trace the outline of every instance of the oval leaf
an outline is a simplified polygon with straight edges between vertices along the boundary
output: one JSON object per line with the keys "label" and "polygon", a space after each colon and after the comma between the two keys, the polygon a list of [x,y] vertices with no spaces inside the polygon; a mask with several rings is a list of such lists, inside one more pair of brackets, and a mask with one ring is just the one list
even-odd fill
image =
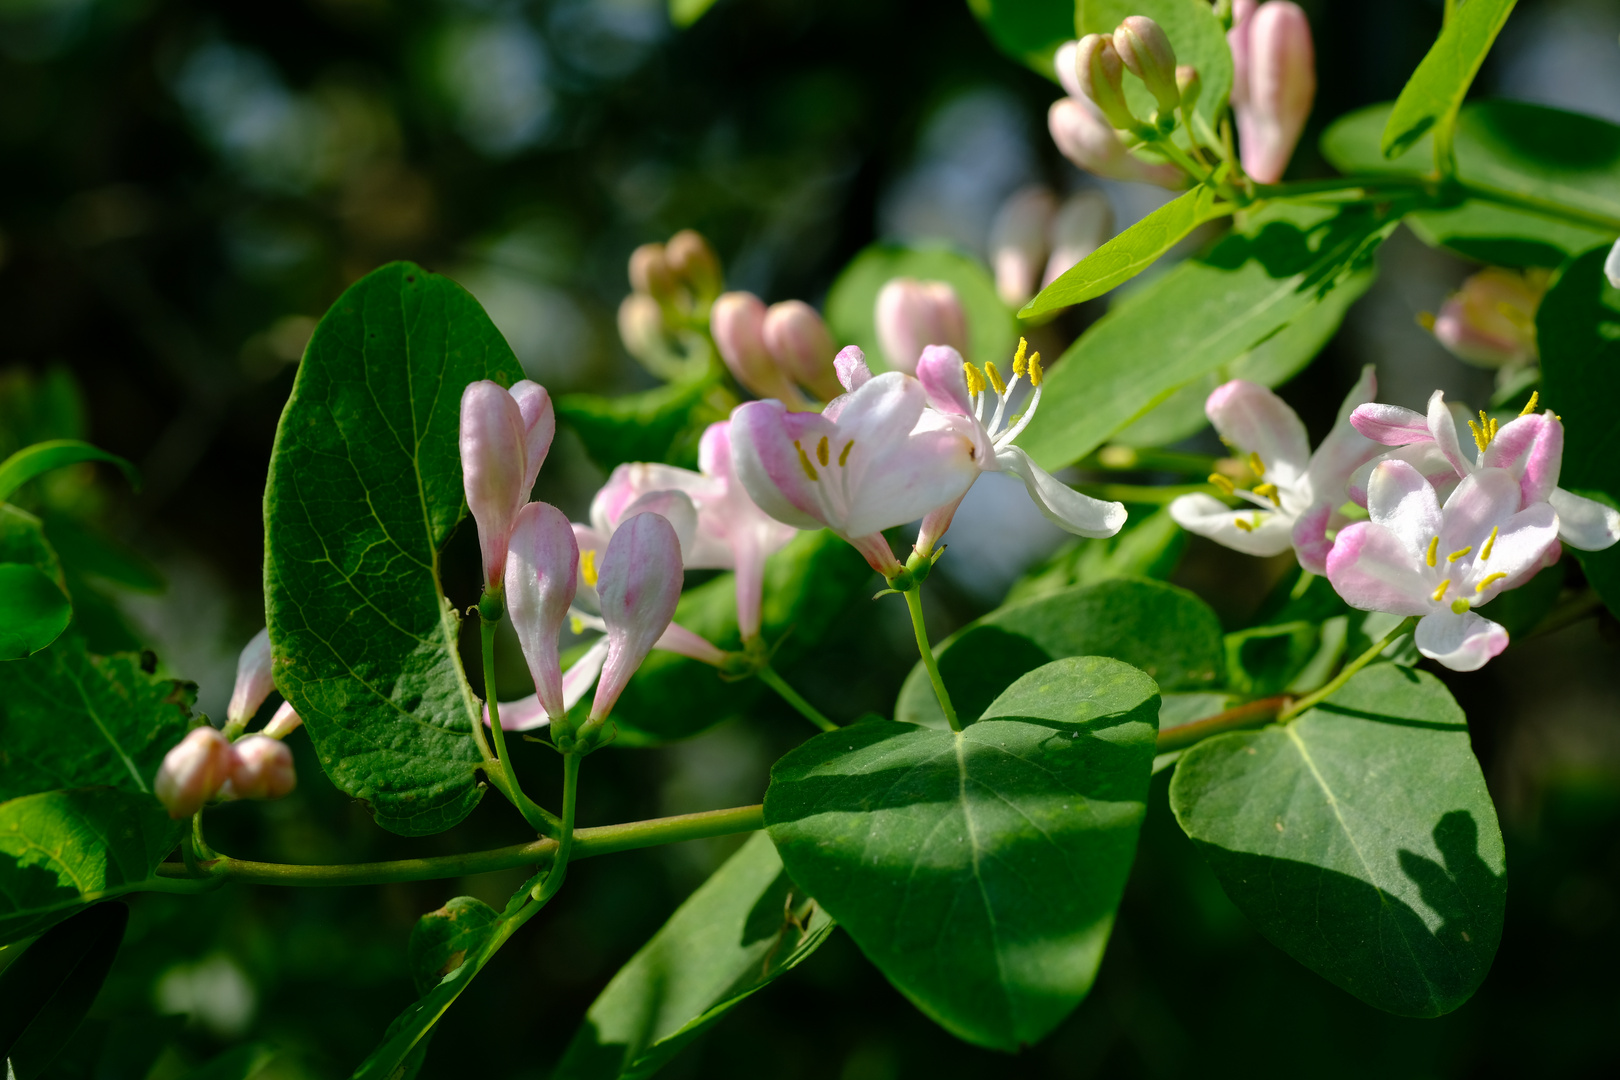
{"label": "oval leaf", "polygon": [[1049,78],[1054,78],[1053,55],[1058,47],[1075,37],[1075,5],[1072,0],[969,0],[969,7],[984,26],[992,40],[1003,52]]}
{"label": "oval leaf", "polygon": [[72,609],[69,599],[57,582],[36,566],[18,563],[0,563],[0,661],[26,658],[46,648],[59,637],[71,621]]}
{"label": "oval leaf", "polygon": [[1515,5],[1515,0],[1468,0],[1451,7],[1449,17],[1436,41],[1399,95],[1381,136],[1381,150],[1385,158],[1399,156],[1443,118],[1456,112],[1493,43]]}
{"label": "oval leaf", "polygon": [[18,1080],[28,1080],[41,1074],[72,1037],[98,995],[121,944],[128,919],[128,908],[119,902],[94,906],[55,926],[30,945],[23,954],[0,974],[0,1059],[8,1059]]}
{"label": "oval leaf", "polygon": [[50,470],[84,462],[99,461],[114,464],[124,473],[132,487],[139,489],[139,474],[133,465],[124,459],[85,442],[69,439],[57,439],[34,444],[17,451],[0,464],[0,502],[8,499],[23,484]]}

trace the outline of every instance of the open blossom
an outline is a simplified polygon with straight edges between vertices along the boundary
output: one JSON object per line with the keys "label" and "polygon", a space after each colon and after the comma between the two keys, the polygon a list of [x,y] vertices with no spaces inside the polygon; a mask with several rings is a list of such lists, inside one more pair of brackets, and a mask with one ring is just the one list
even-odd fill
{"label": "open blossom", "polygon": [[1301,7],[1287,0],[1270,0],[1257,6],[1250,0],[1237,0],[1233,7],[1233,25],[1228,35],[1234,70],[1231,102],[1239,137],[1241,162],[1246,173],[1263,184],[1280,182],[1310,113],[1316,86],[1313,45],[1309,23]]}
{"label": "open blossom", "polygon": [[1347,501],[1347,483],[1356,469],[1383,451],[1381,446],[1352,427],[1353,409],[1372,398],[1377,386],[1370,364],[1342,403],[1335,426],[1313,455],[1302,423],[1294,411],[1268,388],[1243,380],[1233,380],[1216,389],[1206,401],[1206,413],[1221,438],[1240,453],[1247,453],[1249,468],[1261,480],[1250,490],[1237,489],[1225,476],[1211,475],[1211,482],[1252,505],[1235,511],[1208,494],[1178,496],[1169,506],[1172,518],[1185,529],[1247,554],[1272,557],[1293,548],[1301,566],[1310,573],[1323,574],[1331,544],[1326,535],[1347,521],[1336,509]]}
{"label": "open blossom", "polygon": [[462,396],[459,440],[465,492],[469,509],[477,523],[487,590],[496,591],[501,587],[511,529],[519,511],[526,504],[555,432],[555,420],[551,401],[544,387],[523,379],[508,391],[489,379],[469,383]]}
{"label": "open blossom", "polygon": [[[1098,538],[1116,535],[1128,516],[1123,503],[1099,501],[1074,490],[1046,472],[1013,442],[1035,415],[1042,392],[1042,373],[1038,352],[1026,358],[1027,343],[1021,339],[1012,363],[1012,382],[1004,382],[993,361],[981,369],[965,362],[959,352],[947,346],[926,347],[918,364],[918,377],[935,412],[973,446],[972,461],[980,471],[1005,471],[1018,477],[1041,513],[1061,528],[1076,535]],[[925,516],[916,547],[921,554],[928,555],[949,526],[962,496],[938,507]],[[1027,377],[1032,389],[1021,416],[1009,416],[1009,404],[1020,382]],[[992,411],[988,389],[993,388],[997,397]]]}
{"label": "open blossom", "polygon": [[1420,617],[1413,640],[1422,654],[1460,672],[1476,670],[1506,647],[1509,635],[1503,627],[1472,610],[1525,581],[1556,555],[1558,522],[1551,505],[1541,501],[1525,506],[1519,480],[1503,468],[1481,468],[1463,480],[1442,505],[1433,486],[1408,461],[1388,460],[1373,468],[1368,487],[1369,521],[1352,524],[1340,533],[1327,560],[1327,575],[1335,590],[1354,608]]}
{"label": "open blossom", "polygon": [[[1602,550],[1620,541],[1620,512],[1558,487],[1564,439],[1562,423],[1550,410],[1538,414],[1533,411],[1539,397],[1534,395],[1520,416],[1501,426],[1481,412],[1478,422],[1468,421],[1477,454],[1465,454],[1456,421],[1440,390],[1431,395],[1427,413],[1376,403],[1360,405],[1350,420],[1367,437],[1398,450],[1387,456],[1409,462],[1444,495],[1459,481],[1482,468],[1505,468],[1520,483],[1525,505],[1546,500],[1557,513],[1559,540],[1580,550]],[[1359,501],[1365,497],[1360,475],[1351,481],[1351,495]]]}

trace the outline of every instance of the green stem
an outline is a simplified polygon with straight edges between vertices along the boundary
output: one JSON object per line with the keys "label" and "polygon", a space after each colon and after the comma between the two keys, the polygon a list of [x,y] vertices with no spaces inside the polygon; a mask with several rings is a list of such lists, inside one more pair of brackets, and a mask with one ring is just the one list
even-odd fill
{"label": "green stem", "polygon": [[[490,850],[448,856],[369,863],[319,866],[257,862],[221,856],[198,864],[205,877],[194,878],[180,862],[159,864],[157,881],[182,882],[236,881],[254,884],[293,886],[343,886],[443,879],[550,863],[558,854],[559,840],[549,838]],[[756,831],[764,826],[762,805],[754,805],[573,831],[570,858],[574,860],[692,840]],[[188,891],[164,888],[160,891]]]}
{"label": "green stem", "polygon": [[1207,483],[1178,485],[1082,484],[1075,485],[1076,489],[1087,495],[1107,501],[1141,504],[1167,504],[1183,494],[1211,493],[1213,489]]}
{"label": "green stem", "polygon": [[582,754],[566,751],[563,755],[564,777],[564,786],[560,837],[550,870],[531,896],[533,900],[542,905],[558,892],[565,880],[569,861],[574,846],[579,772]]}
{"label": "green stem", "polygon": [[1206,718],[1159,731],[1156,742],[1156,753],[1165,753],[1186,748],[1209,737],[1227,732],[1269,723],[1288,707],[1293,699],[1285,694],[1242,704]]}
{"label": "green stem", "polygon": [[1552,200],[1506,191],[1470,181],[1462,181],[1458,184],[1464,193],[1473,198],[1523,210],[1546,217],[1575,222],[1613,233],[1620,232],[1620,218],[1572,206]]}
{"label": "green stem", "polygon": [[1271,185],[1256,185],[1256,199],[1290,198],[1302,195],[1331,193],[1343,191],[1376,191],[1390,188],[1400,192],[1427,190],[1433,187],[1433,181],[1420,177],[1410,177],[1395,175],[1360,174],[1349,176]]}
{"label": "green stem", "polygon": [[1403,620],[1381,639],[1343,668],[1336,677],[1319,689],[1299,699],[1278,714],[1278,722],[1286,722],[1329,697],[1343,686],[1358,672],[1374,660],[1395,640],[1412,629],[1418,619],[1416,615]]}
{"label": "green stem", "polygon": [[1200,165],[1173,143],[1169,136],[1152,139],[1150,144],[1172,162],[1203,183],[1210,183],[1211,173],[1209,169]]}
{"label": "green stem", "polygon": [[1211,455],[1146,448],[1136,448],[1112,444],[1089,456],[1076,465],[1080,470],[1145,471],[1164,471],[1203,475],[1214,470],[1219,459]]}
{"label": "green stem", "polygon": [[[531,827],[543,835],[555,835],[559,827],[558,819],[529,798],[523,790],[511,765],[499,716],[494,674],[494,637],[498,622],[484,617],[480,612],[481,649],[485,696],[494,744],[494,757],[486,756],[486,766],[492,782],[517,808]],[[481,722],[475,724],[475,730],[481,735],[483,726]]]}
{"label": "green stem", "polygon": [[903,593],[909,610],[921,658],[941,707],[952,730],[958,732],[963,730],[940,673],[929,642],[923,619],[919,583],[914,585]]}
{"label": "green stem", "polygon": [[774,690],[808,720],[823,731],[839,731],[839,726],[824,715],[799,694],[777,673],[767,664],[756,672],[759,678]]}
{"label": "green stem", "polygon": [[202,826],[202,811],[198,810],[192,817],[191,824],[191,839],[196,856],[200,859],[207,859],[213,857],[214,853],[206,841]]}

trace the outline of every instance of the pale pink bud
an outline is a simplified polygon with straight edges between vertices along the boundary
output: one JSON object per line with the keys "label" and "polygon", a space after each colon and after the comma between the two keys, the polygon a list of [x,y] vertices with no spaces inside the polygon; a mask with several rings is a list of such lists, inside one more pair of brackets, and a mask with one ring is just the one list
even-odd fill
{"label": "pale pink bud", "polygon": [[229,778],[219,791],[222,798],[259,800],[278,799],[290,793],[297,784],[291,750],[279,740],[261,734],[246,736],[230,747],[230,767]]}
{"label": "pale pink bud", "polygon": [[1059,47],[1054,56],[1054,68],[1058,79],[1067,94],[1077,99],[1084,96],[1080,84],[1077,63],[1079,53],[1077,41],[1068,41]]}
{"label": "pale pink bud", "polygon": [[877,334],[892,369],[912,374],[924,347],[931,345],[949,345],[965,353],[969,347],[966,315],[954,288],[947,282],[897,278],[885,284],[878,294],[875,309],[875,319]]}
{"label": "pale pink bud", "polygon": [[625,520],[614,533],[603,556],[597,588],[609,646],[590,714],[592,722],[605,720],[630,679],[672,621],[683,583],[681,550],[675,530],[661,515],[643,512]]}
{"label": "pale pink bud", "polygon": [[1492,368],[1519,365],[1537,359],[1535,316],[1548,282],[1544,272],[1530,276],[1499,268],[1488,268],[1471,276],[1444,304],[1432,327],[1437,339],[1454,355],[1472,364]]}
{"label": "pale pink bud", "polygon": [[762,330],[763,341],[779,369],[825,402],[838,395],[839,389],[832,363],[837,347],[822,317],[809,305],[797,299],[773,304],[767,311]]}
{"label": "pale pink bud", "polygon": [[155,778],[154,793],[167,809],[171,817],[178,820],[192,815],[217,794],[230,775],[232,746],[217,729],[205,726],[193,729],[173,748],[166,754]]}
{"label": "pale pink bud", "polygon": [[517,403],[524,425],[525,455],[525,474],[522,486],[523,498],[528,499],[555,435],[555,417],[552,402],[544,387],[530,380],[522,380],[511,387],[510,394]]}
{"label": "pale pink bud", "polygon": [[1185,187],[1187,177],[1179,168],[1166,164],[1150,164],[1133,156],[1113,128],[1099,115],[1089,101],[1071,97],[1055,100],[1049,110],[1049,131],[1060,152],[1077,166],[1100,177],[1119,180],[1145,182],[1171,189]]}
{"label": "pale pink bud", "polygon": [[710,304],[724,287],[719,259],[706,239],[694,230],[687,229],[676,233],[665,246],[664,253],[668,267],[687,284],[695,295],[696,304],[700,309]]}
{"label": "pale pink bud", "polygon": [[801,397],[775,363],[765,342],[763,334],[767,310],[762,301],[751,293],[738,291],[723,294],[714,302],[710,317],[710,329],[721,357],[739,384],[760,398],[775,398],[791,403],[797,403]]}
{"label": "pale pink bud", "polygon": [[263,629],[256,634],[243,649],[239,657],[235,685],[227,710],[227,721],[233,724],[244,724],[252,718],[274,687],[272,675],[272,651],[267,629]]}
{"label": "pale pink bud", "polygon": [[1245,106],[1249,103],[1249,75],[1251,51],[1249,22],[1259,0],[1234,0],[1232,7],[1232,22],[1227,37],[1233,63],[1233,82],[1229,97],[1230,104],[1235,109]]}
{"label": "pale pink bud", "polygon": [[491,380],[479,380],[467,386],[461,401],[460,452],[467,503],[478,527],[486,588],[498,592],[504,572],[509,534],[516,514],[527,498],[528,492],[523,486],[528,462],[526,443],[527,430],[519,404],[506,389]]}
{"label": "pale pink bud", "polygon": [[662,309],[655,299],[643,293],[630,293],[623,299],[618,310],[617,323],[621,339],[627,352],[644,365],[655,371],[677,360],[667,342]]}
{"label": "pale pink bud", "polygon": [[659,301],[668,303],[676,297],[679,287],[676,277],[667,260],[664,245],[652,243],[639,246],[630,256],[628,269],[630,282],[636,293],[650,296]]}
{"label": "pale pink bud", "polygon": [[283,739],[303,724],[302,720],[289,701],[283,701],[264,728],[262,734],[274,739]]}
{"label": "pale pink bud", "polygon": [[1243,169],[1259,183],[1271,184],[1280,181],[1310,113],[1316,85],[1313,44],[1309,24],[1303,10],[1289,0],[1269,0],[1258,7],[1248,21],[1247,103],[1235,110]]}
{"label": "pale pink bud", "polygon": [[1123,84],[1124,64],[1110,37],[1106,35],[1090,34],[1080,39],[1076,59],[1076,69],[1082,95],[1096,105],[1104,118],[1116,129],[1133,131],[1142,125],[1131,111],[1124,95]]}
{"label": "pale pink bud", "polygon": [[538,697],[548,716],[556,719],[565,713],[558,641],[576,592],[580,557],[572,526],[564,513],[547,503],[535,502],[523,507],[514,524],[505,575],[507,609],[534,682]]}
{"label": "pale pink bud", "polygon": [[1016,192],[1003,203],[992,223],[989,242],[990,258],[999,295],[1011,307],[1020,308],[1034,296],[1038,285],[1038,275],[1048,255],[1048,237],[1058,201],[1043,185],[1032,185]]}
{"label": "pale pink bud", "polygon": [[1113,214],[1107,198],[1100,190],[1088,189],[1070,196],[1059,209],[1052,226],[1052,252],[1042,279],[1043,288],[1105,243],[1113,235]]}
{"label": "pale pink bud", "polygon": [[1134,15],[1125,19],[1112,34],[1113,45],[1125,67],[1142,80],[1157,102],[1161,115],[1168,116],[1180,106],[1181,97],[1176,78],[1177,60],[1173,47],[1161,27],[1150,17]]}

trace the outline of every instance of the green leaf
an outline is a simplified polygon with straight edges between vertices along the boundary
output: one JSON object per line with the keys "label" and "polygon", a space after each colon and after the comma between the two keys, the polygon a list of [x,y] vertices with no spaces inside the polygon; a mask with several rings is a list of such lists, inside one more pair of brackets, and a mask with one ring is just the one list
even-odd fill
{"label": "green leaf", "polygon": [[279,1056],[274,1046],[262,1043],[251,1043],[225,1052],[206,1063],[184,1074],[182,1080],[250,1080],[262,1072]]}
{"label": "green leaf", "polygon": [[463,896],[453,898],[443,907],[421,917],[412,932],[408,948],[408,963],[418,992],[424,994],[461,964],[469,952],[476,951],[489,938],[493,925],[501,918],[500,913],[476,898]]}
{"label": "green leaf", "polygon": [[968,0],[969,8],[984,26],[991,39],[1003,52],[1049,78],[1054,78],[1053,55],[1060,45],[1075,38],[1075,0]]}
{"label": "green leaf", "polygon": [[0,661],[16,660],[28,657],[49,646],[66,629],[72,618],[72,606],[64,590],[43,571],[32,565],[17,563],[0,563]]}
{"label": "green leaf", "polygon": [[896,987],[952,1034],[981,1045],[1012,1051],[1044,1037],[1085,997],[1092,985],[1131,863],[1145,806],[1159,703],[1153,680],[1119,661],[1089,656],[1056,661],[1022,677],[960,734],[876,719],[815,737],[777,762],[764,803],[767,828],[793,880],[814,895]]}
{"label": "green leaf", "polygon": [[178,842],[183,826],[170,820],[160,804],[151,796],[106,788],[82,788],[29,795],[0,803],[0,946],[34,935],[91,903],[141,888]]}
{"label": "green leaf", "polygon": [[965,311],[969,340],[967,358],[976,362],[1001,361],[1012,356],[1018,336],[1017,320],[996,291],[993,279],[979,260],[949,247],[910,247],[882,242],[868,247],[857,255],[833,283],[826,300],[825,315],[836,341],[861,347],[874,372],[894,367],[881,348],[875,328],[875,306],[880,289],[890,280],[901,277],[948,282],[955,289]]}
{"label": "green leaf", "polygon": [[1456,113],[1486,56],[1515,5],[1515,0],[1466,0],[1453,8],[1439,36],[1399,95],[1381,136],[1381,151],[1385,157],[1394,157],[1405,151],[1440,122]]}
{"label": "green leaf", "polygon": [[614,977],[592,1005],[552,1076],[552,1080],[601,1080],[650,1076],[740,1003],[810,956],[830,934],[836,923],[813,900],[796,890],[769,838],[757,833],[695,892]]}
{"label": "green leaf", "polygon": [[611,397],[588,394],[569,394],[556,399],[557,417],[578,433],[592,459],[605,470],[633,461],[658,461],[695,469],[700,437],[710,424],[727,418],[738,401],[723,384],[718,369],[699,378],[628,395]]}
{"label": "green leaf", "polygon": [[139,474],[128,461],[85,442],[69,439],[57,439],[34,444],[17,451],[0,463],[0,501],[8,499],[25,483],[53,469],[84,462],[101,461],[116,465],[124,472],[132,487],[139,488]]}
{"label": "green leaf", "polygon": [[[1215,131],[1231,90],[1233,72],[1231,56],[1224,31],[1210,4],[1197,0],[1077,0],[1076,25],[1079,33],[1110,33],[1129,15],[1143,15],[1153,18],[1163,28],[1175,51],[1178,63],[1196,66],[1203,86],[1195,112]],[[1146,121],[1157,105],[1141,80],[1127,74],[1125,81],[1127,99],[1135,115]]]}
{"label": "green leaf", "polygon": [[1135,292],[1090,327],[1047,374],[1042,404],[1018,443],[1043,466],[1054,470],[1075,462],[1183,387],[1221,369],[1311,313],[1370,264],[1375,250],[1392,229],[1400,213],[1388,207],[1351,206],[1335,211],[1317,206],[1273,204],[1202,258],[1187,260]]}
{"label": "green leaf", "polygon": [[358,281],[341,296],[315,329],[278,428],[265,498],[267,615],[278,687],[302,717],[326,770],[340,790],[367,802],[380,825],[403,835],[440,832],[464,818],[481,796],[476,774],[481,762],[469,734],[482,711],[464,676],[457,648],[459,618],[443,597],[438,575],[439,551],[465,513],[458,444],[459,402],[465,385],[488,377],[508,386],[522,376],[512,352],[476,301],[458,285],[408,263],[392,263]]}
{"label": "green leaf", "polygon": [[1124,577],[1167,578],[1176,566],[1186,545],[1188,535],[1173,519],[1164,506],[1141,515],[1133,514],[1119,533],[1110,538],[1076,539],[1066,544],[1044,562],[1027,573],[1010,588],[1002,606],[1009,606],[1051,595],[1077,585],[1089,585]]}
{"label": "green leaf", "polygon": [[26,952],[0,974],[0,1060],[8,1059],[18,1080],[28,1080],[41,1074],[75,1033],[96,998],[120,947],[128,920],[128,908],[119,902],[97,905],[56,925],[29,946]]}
{"label": "green leaf", "polygon": [[[1178,587],[1150,580],[1116,579],[1091,586],[1074,588],[1032,601],[1007,605],[962,628],[935,648],[942,676],[960,717],[975,717],[1007,687],[1025,674],[1060,658],[1106,655],[1143,669],[1165,691],[1209,690],[1225,682],[1224,651],[1218,617],[1201,599]],[[921,662],[908,674],[896,705],[895,720],[937,728],[947,726]]]}
{"label": "green leaf", "polygon": [[1214,189],[1200,185],[1163,205],[1112,238],[1054,280],[1018,312],[1019,318],[1029,318],[1051,312],[1100,296],[1141,273],[1201,224],[1231,214],[1235,208],[1229,203],[1216,206]]}
{"label": "green leaf", "polygon": [[1216,736],[1183,753],[1169,795],[1177,819],[1207,860],[1228,895],[1264,936],[1308,967],[1370,1005],[1404,1016],[1437,1016],[1457,1008],[1477,989],[1489,969],[1502,929],[1506,880],[1502,837],[1461,710],[1440,682],[1425,672],[1380,663],[1359,673],[1330,699],[1287,725]]}
{"label": "green leaf", "polygon": [[701,18],[714,4],[716,0],[669,0],[669,12],[672,23],[679,28],[689,27]]}
{"label": "green leaf", "polygon": [[67,570],[81,576],[91,576],[134,591],[151,594],[161,593],[167,587],[163,575],[150,561],[134,551],[65,515],[49,514],[43,521],[46,534]]}
{"label": "green leaf", "polygon": [[[1564,268],[1541,303],[1536,320],[1542,363],[1542,407],[1551,408],[1562,417],[1565,437],[1560,483],[1563,488],[1620,507],[1620,470],[1615,469],[1615,448],[1620,445],[1620,291],[1609,285],[1602,270],[1608,249],[1602,248],[1588,252]],[[1598,552],[1570,550],[1579,561],[1587,577],[1612,612],[1620,612],[1620,544]]]}

